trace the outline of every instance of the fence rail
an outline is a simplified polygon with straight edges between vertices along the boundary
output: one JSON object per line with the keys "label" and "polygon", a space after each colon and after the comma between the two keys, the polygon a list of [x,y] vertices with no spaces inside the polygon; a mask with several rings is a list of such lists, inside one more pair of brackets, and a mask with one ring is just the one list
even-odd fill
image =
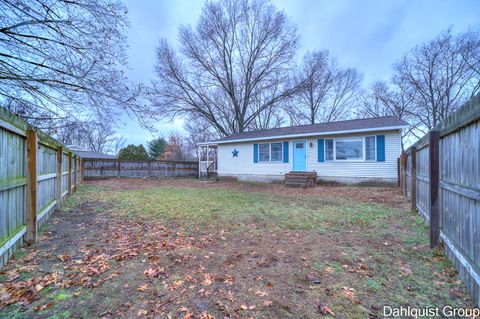
{"label": "fence rail", "polygon": [[37,241],[37,231],[45,225],[54,209],[69,195],[76,190],[76,184],[80,182],[80,158],[75,156],[54,139],[30,126],[15,115],[0,107],[0,268],[4,265],[19,246],[25,243],[33,243]]}
{"label": "fence rail", "polygon": [[412,210],[417,210],[423,216],[430,227],[430,239],[432,248],[442,243],[448,257],[459,271],[459,275],[464,281],[476,303],[480,305],[480,95],[477,95],[457,111],[436,127],[431,132],[402,154],[399,160],[400,170],[400,181],[402,192],[412,201]]}
{"label": "fence rail", "polygon": [[113,159],[82,159],[82,173],[84,178],[97,178],[120,177],[155,177],[160,178],[183,177],[198,177],[198,163],[193,161],[125,161]]}

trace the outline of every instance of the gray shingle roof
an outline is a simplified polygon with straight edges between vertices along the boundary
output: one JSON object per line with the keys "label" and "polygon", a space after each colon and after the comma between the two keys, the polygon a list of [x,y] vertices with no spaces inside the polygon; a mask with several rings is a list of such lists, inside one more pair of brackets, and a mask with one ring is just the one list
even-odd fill
{"label": "gray shingle roof", "polygon": [[215,141],[213,142],[224,143],[230,141],[264,139],[273,138],[277,136],[300,135],[304,134],[309,135],[318,133],[319,135],[344,131],[356,131],[396,127],[408,126],[409,124],[403,120],[395,116],[387,116],[385,117],[369,118],[323,123],[276,128],[244,132],[231,135]]}
{"label": "gray shingle roof", "polygon": [[72,150],[73,153],[79,156],[84,159],[114,159],[118,158],[116,156],[99,153],[90,151],[82,151]]}

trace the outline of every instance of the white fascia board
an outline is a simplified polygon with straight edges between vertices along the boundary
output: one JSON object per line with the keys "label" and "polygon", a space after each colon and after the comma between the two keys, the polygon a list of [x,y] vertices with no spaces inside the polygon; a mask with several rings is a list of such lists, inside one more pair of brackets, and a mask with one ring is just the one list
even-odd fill
{"label": "white fascia board", "polygon": [[402,125],[400,126],[378,127],[374,128],[362,129],[349,130],[326,132],[306,133],[281,135],[265,137],[260,137],[243,139],[239,139],[223,141],[207,142],[197,143],[198,146],[207,145],[214,145],[241,142],[259,141],[266,140],[270,140],[288,138],[306,137],[317,136],[325,136],[342,134],[357,133],[370,132],[381,131],[398,130],[410,127],[407,125]]}
{"label": "white fascia board", "polygon": [[218,142],[214,141],[210,142],[201,142],[195,144],[198,146],[217,146]]}

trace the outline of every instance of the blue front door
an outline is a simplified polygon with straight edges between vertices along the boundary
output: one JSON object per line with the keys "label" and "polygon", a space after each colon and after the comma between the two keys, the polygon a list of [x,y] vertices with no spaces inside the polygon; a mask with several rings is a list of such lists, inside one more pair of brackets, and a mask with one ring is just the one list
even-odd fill
{"label": "blue front door", "polygon": [[293,171],[306,171],[306,141],[294,141],[293,144]]}

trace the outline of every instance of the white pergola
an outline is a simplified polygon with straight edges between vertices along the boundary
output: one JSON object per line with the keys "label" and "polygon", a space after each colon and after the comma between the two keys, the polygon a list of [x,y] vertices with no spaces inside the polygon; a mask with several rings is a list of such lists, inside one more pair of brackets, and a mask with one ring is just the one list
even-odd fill
{"label": "white pergola", "polygon": [[[217,144],[211,143],[197,143],[197,152],[199,163],[199,179],[204,175],[208,177],[208,174],[212,172],[216,172],[217,168],[217,155],[216,157]],[[215,153],[212,158],[210,154],[212,150],[215,150]],[[205,157],[202,156],[205,154]]]}

